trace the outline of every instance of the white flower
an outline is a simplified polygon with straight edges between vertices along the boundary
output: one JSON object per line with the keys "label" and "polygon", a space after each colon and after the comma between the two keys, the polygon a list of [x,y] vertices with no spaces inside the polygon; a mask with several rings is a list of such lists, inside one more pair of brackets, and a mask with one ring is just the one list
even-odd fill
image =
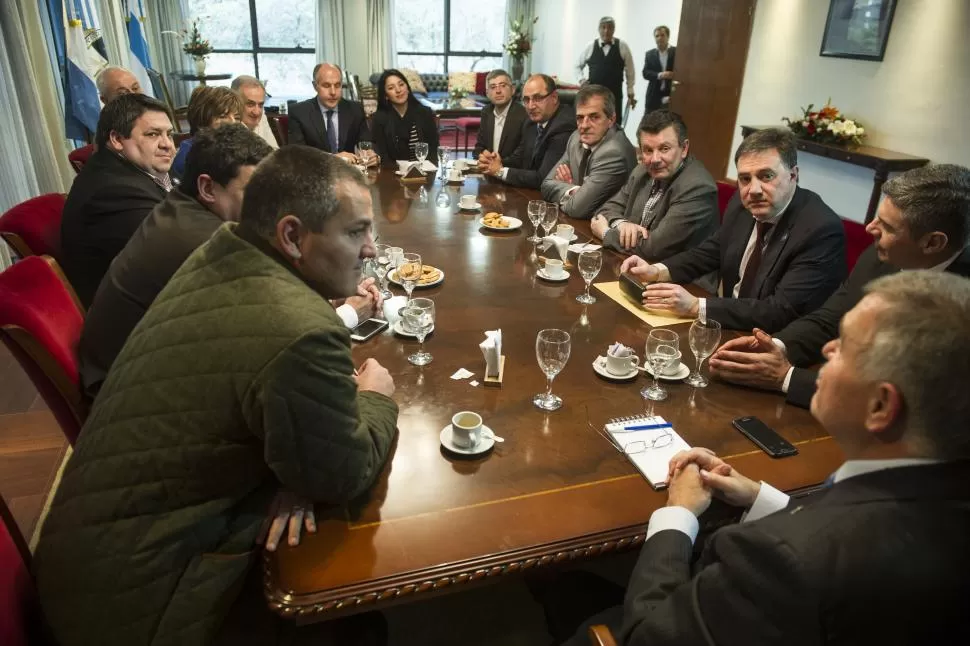
{"label": "white flower", "polygon": [[858,136],[865,134],[865,132],[864,128],[858,127],[856,130],[855,134]]}

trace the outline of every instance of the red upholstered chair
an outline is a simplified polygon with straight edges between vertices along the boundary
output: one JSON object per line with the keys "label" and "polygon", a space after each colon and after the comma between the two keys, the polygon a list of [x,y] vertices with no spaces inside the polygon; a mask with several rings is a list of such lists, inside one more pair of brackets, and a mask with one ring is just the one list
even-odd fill
{"label": "red upholstered chair", "polygon": [[716,182],[717,188],[717,196],[719,212],[721,220],[722,220],[728,204],[730,200],[738,190],[736,183],[722,180]]}
{"label": "red upholstered chair", "polygon": [[38,643],[37,638],[41,632],[39,604],[30,569],[31,556],[26,542],[2,498],[0,498],[0,643],[4,646],[26,646]]}
{"label": "red upholstered chair", "polygon": [[458,132],[464,133],[464,149],[467,153],[469,149],[469,137],[470,133],[474,133],[476,137],[481,124],[481,117],[464,117],[455,120]]}
{"label": "red upholstered chair", "polygon": [[863,224],[845,219],[842,219],[846,240],[846,258],[848,271],[851,272],[859,257],[868,247],[873,241],[872,236],[867,233]]}
{"label": "red upholstered chair", "polygon": [[474,93],[481,96],[486,96],[487,92],[487,86],[486,82],[487,72],[477,72],[476,77],[475,88]]}
{"label": "red upholstered chair", "polygon": [[88,403],[81,391],[76,353],[83,323],[83,313],[76,296],[53,259],[45,256],[31,256],[15,264],[0,274],[0,338],[8,347],[49,407],[69,441],[73,445],[88,414]]}
{"label": "red upholstered chair", "polygon": [[60,237],[61,219],[66,197],[60,193],[51,193],[36,197],[16,205],[0,216],[0,236],[22,257],[33,255],[48,255],[58,258],[60,249]]}
{"label": "red upholstered chair", "polygon": [[69,161],[77,173],[79,173],[92,154],[94,153],[94,144],[89,144],[87,145],[72,151],[68,154]]}

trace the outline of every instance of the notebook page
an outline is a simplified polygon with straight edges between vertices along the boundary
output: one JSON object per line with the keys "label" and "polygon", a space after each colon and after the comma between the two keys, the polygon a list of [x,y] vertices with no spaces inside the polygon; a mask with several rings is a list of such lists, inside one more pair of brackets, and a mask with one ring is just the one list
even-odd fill
{"label": "notebook page", "polygon": [[619,446],[623,447],[633,442],[643,442],[647,447],[651,447],[653,443],[659,436],[669,433],[673,436],[671,443],[659,448],[649,448],[636,453],[626,453],[627,457],[655,489],[663,488],[666,484],[670,459],[679,452],[692,448],[671,428],[628,431],[622,430],[624,426],[666,424],[662,417],[656,416],[628,420],[622,423],[608,424],[605,428],[615,440]]}

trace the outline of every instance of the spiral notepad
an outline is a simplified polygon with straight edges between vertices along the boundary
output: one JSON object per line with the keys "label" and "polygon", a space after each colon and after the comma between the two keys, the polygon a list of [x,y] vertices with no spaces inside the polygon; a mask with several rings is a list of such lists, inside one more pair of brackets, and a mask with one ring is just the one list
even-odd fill
{"label": "spiral notepad", "polygon": [[[691,448],[676,432],[666,420],[659,416],[630,416],[610,419],[604,428],[620,447],[627,447],[634,443],[642,442],[645,447],[643,451],[631,452],[624,451],[630,461],[650,483],[655,490],[665,488],[670,458],[679,452]],[[672,436],[670,441],[661,446],[656,446],[661,437],[668,433]],[[635,426],[645,426],[658,427],[635,430],[629,429]]]}

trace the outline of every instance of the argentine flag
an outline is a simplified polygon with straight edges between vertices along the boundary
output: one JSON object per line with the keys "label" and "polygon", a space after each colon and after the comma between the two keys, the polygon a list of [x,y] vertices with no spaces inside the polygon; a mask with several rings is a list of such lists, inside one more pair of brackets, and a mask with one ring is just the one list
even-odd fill
{"label": "argentine flag", "polygon": [[131,71],[139,81],[143,94],[154,97],[153,87],[147,71],[151,66],[147,43],[142,26],[144,19],[140,0],[138,4],[138,13],[136,13],[133,1],[129,3],[129,7],[127,15],[127,30],[129,42]]}
{"label": "argentine flag", "polygon": [[72,134],[73,126],[82,125],[92,133],[96,131],[101,105],[95,79],[100,71],[107,65],[107,61],[89,44],[81,20],[76,18],[69,19],[65,13],[65,36],[67,89],[66,94],[68,129],[67,137],[79,138],[76,129]]}

